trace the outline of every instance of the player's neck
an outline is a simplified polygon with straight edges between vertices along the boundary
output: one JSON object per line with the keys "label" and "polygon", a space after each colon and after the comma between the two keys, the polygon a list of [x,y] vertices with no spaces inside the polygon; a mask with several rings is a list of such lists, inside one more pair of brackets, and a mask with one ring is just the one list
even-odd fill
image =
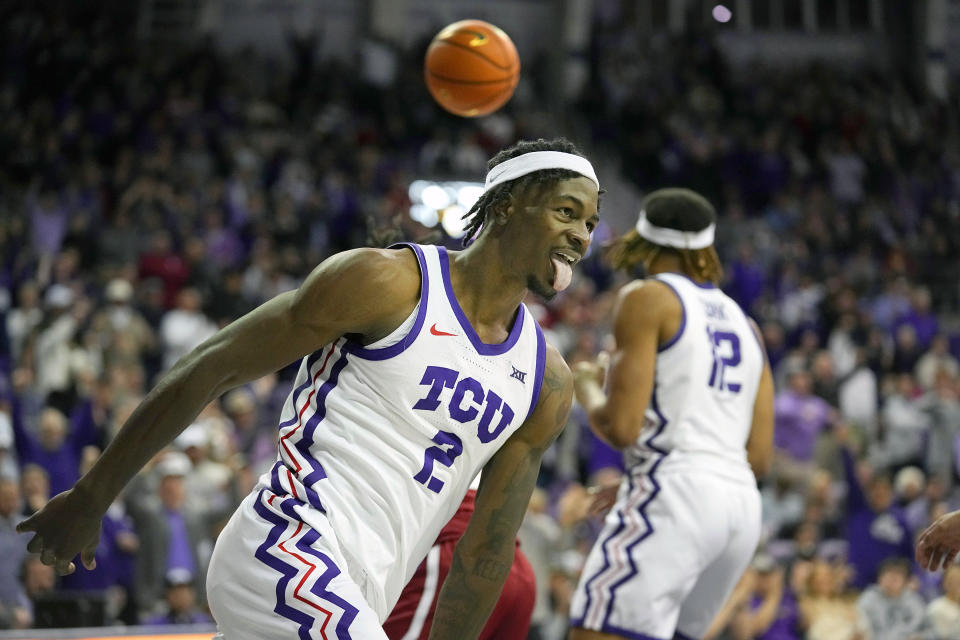
{"label": "player's neck", "polygon": [[450,253],[450,276],[455,295],[464,312],[478,331],[484,326],[495,326],[508,327],[512,325],[516,310],[523,300],[527,292],[525,280],[512,275],[504,267],[501,254],[491,242],[480,239],[466,251]]}
{"label": "player's neck", "polygon": [[678,255],[670,253],[662,253],[656,257],[647,269],[647,273],[652,276],[662,273],[677,273],[699,282],[697,276],[689,273],[685,270],[682,259]]}

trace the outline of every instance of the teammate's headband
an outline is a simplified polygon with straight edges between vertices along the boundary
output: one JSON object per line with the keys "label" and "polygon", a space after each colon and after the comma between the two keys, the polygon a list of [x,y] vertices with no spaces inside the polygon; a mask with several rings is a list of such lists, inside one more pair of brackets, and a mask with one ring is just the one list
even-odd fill
{"label": "teammate's headband", "polygon": [[567,169],[580,174],[592,180],[599,187],[599,183],[593,168],[588,160],[578,155],[554,151],[538,151],[527,153],[507,160],[495,166],[487,173],[484,192],[488,191],[498,185],[537,171],[548,169]]}
{"label": "teammate's headband", "polygon": [[654,225],[647,219],[645,210],[641,210],[636,228],[640,236],[657,245],[683,249],[702,249],[710,246],[714,243],[715,229],[715,224],[711,223],[708,227],[700,231],[692,232],[682,231]]}

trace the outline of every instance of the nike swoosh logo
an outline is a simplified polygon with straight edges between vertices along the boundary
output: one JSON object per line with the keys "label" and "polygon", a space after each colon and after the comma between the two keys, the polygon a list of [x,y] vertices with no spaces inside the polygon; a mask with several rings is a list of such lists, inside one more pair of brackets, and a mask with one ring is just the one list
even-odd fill
{"label": "nike swoosh logo", "polygon": [[458,334],[443,331],[438,329],[435,322],[430,329],[430,334],[438,336],[455,336]]}

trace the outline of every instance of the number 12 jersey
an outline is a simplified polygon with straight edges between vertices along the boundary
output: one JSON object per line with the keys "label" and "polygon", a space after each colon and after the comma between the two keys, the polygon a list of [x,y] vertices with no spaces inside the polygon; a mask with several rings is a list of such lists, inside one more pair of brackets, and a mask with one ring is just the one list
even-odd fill
{"label": "number 12 jersey", "polygon": [[683,319],[675,335],[660,347],[657,355],[653,393],[647,408],[643,428],[636,444],[627,451],[627,465],[666,472],[705,468],[753,484],[755,480],[747,462],[745,447],[751,429],[755,399],[764,364],[765,356],[752,325],[736,302],[714,286],[695,282],[679,273],[661,273],[653,277],[672,289],[683,306]]}

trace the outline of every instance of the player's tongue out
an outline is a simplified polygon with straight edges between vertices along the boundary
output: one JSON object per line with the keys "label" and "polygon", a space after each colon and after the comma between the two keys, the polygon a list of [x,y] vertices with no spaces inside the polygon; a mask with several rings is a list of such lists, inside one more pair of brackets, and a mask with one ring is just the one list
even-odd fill
{"label": "player's tongue out", "polygon": [[571,265],[566,261],[555,255],[551,255],[551,260],[554,266],[554,275],[553,288],[557,291],[561,291],[567,288],[571,282],[573,273]]}

